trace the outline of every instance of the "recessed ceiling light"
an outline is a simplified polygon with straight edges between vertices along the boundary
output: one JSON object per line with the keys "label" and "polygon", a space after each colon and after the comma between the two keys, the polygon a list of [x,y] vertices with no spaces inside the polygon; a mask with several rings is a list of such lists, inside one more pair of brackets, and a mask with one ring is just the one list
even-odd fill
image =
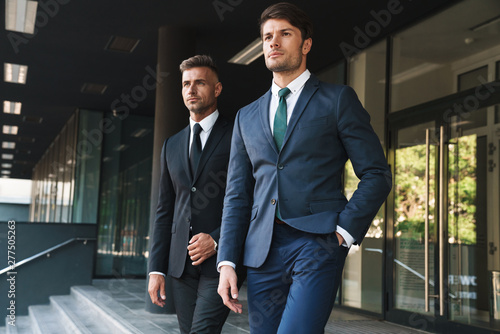
{"label": "recessed ceiling light", "polygon": [[134,137],[138,138],[143,137],[150,132],[151,132],[151,129],[144,128],[140,128],[136,130],[130,135],[133,137]]}
{"label": "recessed ceiling light", "polygon": [[105,47],[106,50],[129,53],[133,52],[140,40],[139,39],[123,37],[119,36],[112,36]]}
{"label": "recessed ceiling light", "polygon": [[24,154],[31,154],[31,150],[27,149],[19,149],[15,151],[17,152],[15,153]]}
{"label": "recessed ceiling light", "polygon": [[34,1],[20,0],[6,0],[5,25],[6,30],[14,31],[31,34],[34,34],[35,23],[36,19],[37,9],[38,2]]}
{"label": "recessed ceiling light", "polygon": [[4,63],[4,81],[12,83],[25,84],[27,75],[28,67],[27,65],[23,65],[8,63]]}
{"label": "recessed ceiling light", "polygon": [[3,133],[6,134],[17,135],[18,131],[18,126],[3,125]]}
{"label": "recessed ceiling light", "polygon": [[115,151],[121,152],[122,151],[126,150],[129,146],[130,145],[122,144],[120,145],[115,147],[114,150]]}
{"label": "recessed ceiling light", "polygon": [[11,171],[7,170],[2,170],[1,173],[3,175],[10,175],[11,173]]}
{"label": "recessed ceiling light", "polygon": [[12,164],[8,163],[2,163],[1,166],[3,168],[12,168]]}
{"label": "recessed ceiling light", "polygon": [[20,114],[21,112],[22,103],[20,102],[4,101],[3,106],[3,111],[4,113],[13,114]]}
{"label": "recessed ceiling light", "polygon": [[228,61],[229,63],[245,65],[249,65],[251,63],[263,54],[262,46],[262,42],[261,38],[258,38],[252,42]]}
{"label": "recessed ceiling light", "polygon": [[23,116],[22,120],[24,121],[22,122],[33,123],[38,124],[42,122],[43,118],[44,117],[34,116]]}
{"label": "recessed ceiling light", "polygon": [[35,138],[31,137],[23,136],[17,136],[16,139],[18,142],[25,143],[31,143],[35,142]]}
{"label": "recessed ceiling light", "polygon": [[2,142],[2,148],[5,149],[15,149],[15,144],[16,146],[15,142],[4,142],[6,141]]}
{"label": "recessed ceiling light", "polygon": [[90,83],[84,83],[81,89],[81,92],[84,93],[96,94],[100,95],[104,94],[104,93],[108,87],[108,86],[104,84]]}
{"label": "recessed ceiling light", "polygon": [[13,154],[3,154],[1,155],[2,159],[7,160],[13,160],[14,156]]}

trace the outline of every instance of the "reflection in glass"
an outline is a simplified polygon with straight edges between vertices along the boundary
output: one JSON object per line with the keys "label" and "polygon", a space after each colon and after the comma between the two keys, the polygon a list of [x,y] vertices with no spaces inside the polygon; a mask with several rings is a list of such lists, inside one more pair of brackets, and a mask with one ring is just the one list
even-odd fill
{"label": "reflection in glass", "polygon": [[[374,312],[382,313],[383,262],[384,258],[383,246],[385,222],[385,203],[374,219],[360,247],[353,244],[346,260],[342,288],[342,304],[348,306],[355,307]],[[348,84],[354,89],[361,102],[371,117],[371,124],[383,145],[384,141],[385,121],[385,85],[383,80],[385,76],[386,42],[384,41],[373,46],[349,60]],[[350,161],[348,161],[345,168],[344,181],[344,194],[349,200],[357,187],[359,181],[354,172]]]}
{"label": "reflection in glass", "polygon": [[100,195],[101,201],[99,211],[99,232],[96,265],[96,275],[117,277],[130,276],[140,276],[146,274],[147,252],[147,239],[149,223],[153,138],[153,119],[131,115],[123,120],[107,114],[108,119],[112,122],[113,136],[107,136],[103,142],[102,177]]}
{"label": "reflection in glass", "polygon": [[[395,277],[394,289],[395,293],[395,307],[403,310],[419,312],[425,312],[425,300],[424,296],[425,280],[424,272],[425,262],[425,223],[427,186],[429,190],[428,204],[429,208],[429,258],[434,259],[435,225],[437,213],[436,192],[436,156],[437,152],[434,125],[433,122],[398,130],[398,142],[395,154],[395,180],[394,227],[395,255],[394,259]],[[432,259],[429,263],[429,291],[434,291],[434,267]],[[430,129],[429,162],[427,166],[427,148],[425,136],[426,129]],[[426,170],[429,174],[429,184],[426,183]],[[433,311],[433,303],[429,303],[430,311]]]}
{"label": "reflection in glass", "polygon": [[449,311],[451,319],[468,323],[480,321],[488,322],[488,291],[487,250],[487,235],[486,164],[486,137],[479,137],[475,134],[455,138],[448,143],[449,161],[448,213],[449,291],[450,307]]}

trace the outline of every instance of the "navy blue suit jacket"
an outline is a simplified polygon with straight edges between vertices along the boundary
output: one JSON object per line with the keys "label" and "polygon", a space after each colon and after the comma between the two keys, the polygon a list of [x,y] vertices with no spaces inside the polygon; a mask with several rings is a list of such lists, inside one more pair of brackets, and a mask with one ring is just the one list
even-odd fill
{"label": "navy blue suit jacket", "polygon": [[[362,106],[352,88],[320,82],[314,75],[306,83],[294,109],[287,128],[282,148],[279,153],[274,142],[269,121],[270,91],[238,112],[234,125],[218,256],[218,261],[230,261],[237,264],[244,243],[244,265],[257,268],[263,264],[267,256],[271,243],[276,206],[278,202],[282,219],[294,228],[308,232],[323,234],[334,232],[338,224],[352,235],[356,243],[360,244],[378,210],[385,200],[391,188],[391,174],[379,140],[371,127],[369,115]],[[349,203],[343,194],[342,176],[347,159],[351,160],[356,174],[361,181]]]}

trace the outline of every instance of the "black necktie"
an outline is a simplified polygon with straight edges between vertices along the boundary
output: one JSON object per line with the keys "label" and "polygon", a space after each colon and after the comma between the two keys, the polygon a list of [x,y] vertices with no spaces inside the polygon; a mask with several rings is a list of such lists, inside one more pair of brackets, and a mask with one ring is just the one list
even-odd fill
{"label": "black necktie", "polygon": [[201,155],[202,149],[201,140],[199,135],[202,129],[199,123],[196,123],[193,127],[193,139],[191,147],[190,160],[190,164],[192,175],[194,176]]}

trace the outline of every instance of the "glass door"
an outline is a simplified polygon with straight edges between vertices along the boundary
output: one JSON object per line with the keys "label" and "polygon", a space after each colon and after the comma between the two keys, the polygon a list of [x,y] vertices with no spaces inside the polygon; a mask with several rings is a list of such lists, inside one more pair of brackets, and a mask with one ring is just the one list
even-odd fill
{"label": "glass door", "polygon": [[434,120],[418,124],[400,128],[396,132],[396,145],[394,155],[394,172],[393,253],[392,265],[394,276],[393,295],[393,308],[397,310],[433,315],[435,311],[435,303],[429,301],[436,292],[439,272],[436,265],[438,253],[438,229],[437,222],[439,202],[439,160],[440,142],[439,131]]}
{"label": "glass door", "polygon": [[[488,187],[489,183],[493,186],[497,183],[498,168],[496,166],[494,157],[496,149],[490,131],[495,136],[494,112],[495,108],[491,107],[477,110],[472,114],[452,117],[450,124],[450,139],[447,144],[448,152],[448,185],[447,218],[448,222],[447,237],[448,269],[448,292],[447,299],[449,307],[448,313],[450,320],[463,323],[480,325],[489,323],[489,301],[490,273],[493,269],[493,260],[488,266],[488,258],[496,254],[495,246],[499,239],[494,237],[494,230],[498,224],[498,214],[493,211],[498,207],[498,186],[495,194],[494,187]],[[489,190],[492,197],[497,199],[496,205],[491,208],[488,199]],[[490,230],[491,254],[488,244],[488,230]]]}
{"label": "glass door", "polygon": [[388,228],[392,234],[387,243],[387,273],[393,276],[387,281],[388,301],[387,319],[419,329],[439,331],[457,329],[457,333],[470,331],[473,326],[492,329],[499,329],[500,309],[497,316],[490,308],[495,299],[500,306],[500,291],[493,291],[493,278],[500,275],[499,244],[500,238],[499,197],[500,161],[499,157],[500,139],[500,119],[498,106],[491,106],[449,117],[442,112],[426,119],[422,116],[404,120],[404,124],[391,126],[391,139],[394,144],[388,159],[393,164],[394,184],[392,197],[388,203]]}

